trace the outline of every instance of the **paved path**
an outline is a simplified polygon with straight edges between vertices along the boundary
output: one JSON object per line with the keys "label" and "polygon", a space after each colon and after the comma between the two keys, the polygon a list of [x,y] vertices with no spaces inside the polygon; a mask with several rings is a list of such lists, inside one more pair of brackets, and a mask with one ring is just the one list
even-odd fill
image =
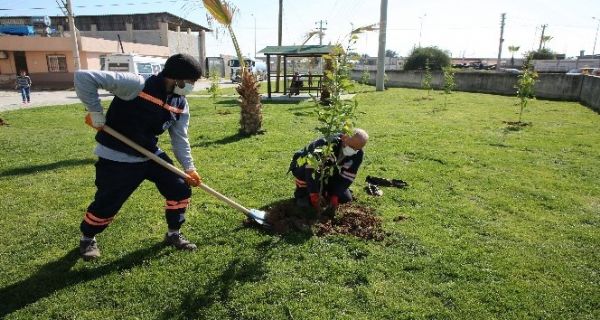
{"label": "paved path", "polygon": [[[22,104],[21,95],[17,90],[5,91],[0,90],[0,112],[19,109],[55,105],[64,105],[80,103],[80,100],[78,99],[74,90],[42,91],[36,91],[34,86],[31,95],[31,103],[27,104]],[[195,91],[200,91],[196,93],[206,93],[205,89],[210,86],[210,81],[203,79],[196,83],[195,87]],[[108,92],[103,90],[99,91],[101,100],[112,99],[113,96]],[[237,84],[231,84],[231,82],[225,82],[220,84],[221,88],[234,86]]]}

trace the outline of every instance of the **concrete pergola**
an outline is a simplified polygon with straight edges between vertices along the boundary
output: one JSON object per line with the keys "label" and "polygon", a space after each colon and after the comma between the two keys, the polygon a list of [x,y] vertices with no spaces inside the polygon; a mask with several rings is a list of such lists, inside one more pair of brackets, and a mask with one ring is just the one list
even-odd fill
{"label": "concrete pergola", "polygon": [[284,80],[283,87],[284,94],[287,90],[287,57],[320,57],[334,53],[336,47],[331,45],[306,45],[302,46],[268,46],[258,52],[266,55],[267,72],[268,76],[267,80],[268,94],[268,98],[271,98],[271,73],[270,62],[271,56],[283,57],[283,76]]}

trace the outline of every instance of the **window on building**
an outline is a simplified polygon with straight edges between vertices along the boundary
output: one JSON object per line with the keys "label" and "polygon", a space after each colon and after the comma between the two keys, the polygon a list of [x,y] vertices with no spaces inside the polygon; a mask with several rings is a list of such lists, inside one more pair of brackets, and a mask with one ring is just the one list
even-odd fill
{"label": "window on building", "polygon": [[100,70],[105,70],[106,60],[106,55],[100,55],[99,58],[100,66]]}
{"label": "window on building", "polygon": [[67,66],[66,57],[63,55],[48,55],[47,57],[48,69],[49,72],[67,72]]}

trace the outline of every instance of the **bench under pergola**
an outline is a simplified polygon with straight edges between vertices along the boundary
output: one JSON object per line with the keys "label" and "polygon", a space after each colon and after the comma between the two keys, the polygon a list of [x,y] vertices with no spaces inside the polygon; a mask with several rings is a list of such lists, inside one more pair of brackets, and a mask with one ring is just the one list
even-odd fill
{"label": "bench under pergola", "polygon": [[[305,58],[322,57],[325,55],[333,54],[336,46],[328,45],[305,45],[301,46],[268,46],[258,52],[266,55],[267,74],[268,74],[267,80],[268,94],[268,98],[271,98],[271,71],[270,62],[271,56],[283,57],[283,89],[284,95],[287,91],[287,57]],[[314,75],[314,77],[320,79],[323,75]]]}

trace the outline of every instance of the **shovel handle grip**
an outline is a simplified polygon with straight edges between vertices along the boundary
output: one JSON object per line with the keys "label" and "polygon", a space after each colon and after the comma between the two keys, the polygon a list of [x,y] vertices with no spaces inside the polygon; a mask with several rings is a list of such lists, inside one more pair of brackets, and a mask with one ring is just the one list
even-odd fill
{"label": "shovel handle grip", "polygon": [[[185,179],[189,176],[183,171],[139,145],[130,139],[105,124],[102,128],[102,130],[117,139],[154,161],[160,165]],[[226,203],[233,208],[239,210],[247,215],[251,214],[250,210],[232,200],[213,189],[203,183],[201,183],[198,187],[222,201]]]}

